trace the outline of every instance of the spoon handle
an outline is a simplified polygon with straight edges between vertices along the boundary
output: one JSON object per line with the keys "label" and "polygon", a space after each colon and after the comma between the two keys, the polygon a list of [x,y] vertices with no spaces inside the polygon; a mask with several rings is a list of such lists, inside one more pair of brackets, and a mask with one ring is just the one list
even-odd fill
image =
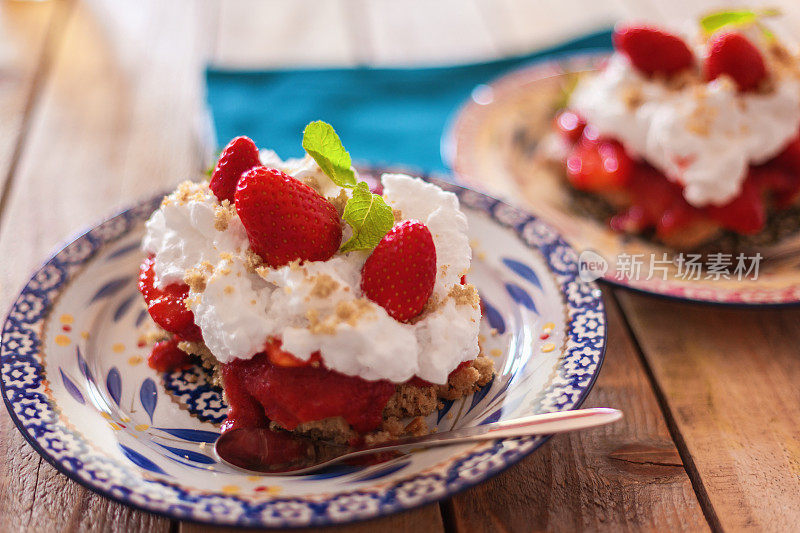
{"label": "spoon handle", "polygon": [[621,419],[623,415],[621,411],[609,408],[590,408],[584,409],[535,415],[473,427],[426,435],[419,437],[404,438],[401,442],[391,441],[353,452],[350,456],[370,454],[381,451],[408,451],[421,447],[428,447],[537,435],[545,435],[589,428],[611,423]]}

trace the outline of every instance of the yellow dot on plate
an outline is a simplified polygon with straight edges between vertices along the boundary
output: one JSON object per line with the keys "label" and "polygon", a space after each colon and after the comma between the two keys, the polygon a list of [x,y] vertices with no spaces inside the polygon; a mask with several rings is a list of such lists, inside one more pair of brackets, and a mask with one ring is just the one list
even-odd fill
{"label": "yellow dot on plate", "polygon": [[499,349],[493,349],[490,351],[490,355],[493,357],[499,357],[502,355],[502,351]]}
{"label": "yellow dot on plate", "polygon": [[126,417],[122,417],[120,421],[124,423],[127,423],[131,421],[131,419]]}
{"label": "yellow dot on plate", "polygon": [[110,419],[112,418],[111,414],[110,414],[106,412],[102,412],[100,413],[103,418],[111,420]]}
{"label": "yellow dot on plate", "polygon": [[81,337],[85,340],[88,339],[90,335],[88,331],[83,331],[80,333]]}
{"label": "yellow dot on plate", "polygon": [[60,346],[68,346],[71,342],[68,336],[59,334],[61,335],[56,335],[54,338],[55,343]]}
{"label": "yellow dot on plate", "polygon": [[113,422],[110,422],[109,424],[113,430],[121,430],[121,427],[117,424]]}
{"label": "yellow dot on plate", "polygon": [[545,344],[541,347],[542,352],[552,352],[555,348],[555,344],[551,342]]}
{"label": "yellow dot on plate", "polygon": [[275,495],[280,494],[282,490],[280,486],[268,486],[264,488],[266,489],[264,492],[269,495]]}
{"label": "yellow dot on plate", "polygon": [[140,364],[143,360],[144,359],[140,356],[133,356],[128,359],[128,363],[131,365],[136,365]]}
{"label": "yellow dot on plate", "polygon": [[112,349],[115,353],[119,353],[124,352],[125,348],[124,344],[120,343],[116,343],[112,345]]}
{"label": "yellow dot on plate", "polygon": [[263,478],[260,476],[251,475],[246,477],[247,480],[253,482],[257,482],[261,480]]}
{"label": "yellow dot on plate", "polygon": [[222,492],[226,494],[234,494],[238,493],[240,490],[239,486],[233,485],[226,485],[221,488]]}
{"label": "yellow dot on plate", "polygon": [[63,324],[71,324],[74,322],[74,318],[72,315],[68,314],[62,314],[60,318],[60,322]]}
{"label": "yellow dot on plate", "polygon": [[139,424],[135,426],[134,425],[134,429],[138,431],[144,431],[148,429],[149,427],[149,425],[145,424]]}
{"label": "yellow dot on plate", "polygon": [[545,332],[549,332],[551,331],[555,328],[555,324],[551,322],[547,322],[543,327],[543,329]]}

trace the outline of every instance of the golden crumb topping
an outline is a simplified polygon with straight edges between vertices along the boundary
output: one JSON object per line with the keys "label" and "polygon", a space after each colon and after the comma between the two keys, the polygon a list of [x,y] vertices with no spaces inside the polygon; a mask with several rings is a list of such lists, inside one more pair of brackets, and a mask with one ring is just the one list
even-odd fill
{"label": "golden crumb topping", "polygon": [[327,274],[321,274],[310,279],[313,284],[310,293],[311,297],[323,299],[329,297],[341,285],[337,281]]}
{"label": "golden crumb topping", "polygon": [[368,300],[363,298],[347,301],[342,301],[338,303],[333,313],[321,320],[318,310],[312,309],[306,312],[306,317],[309,322],[309,331],[314,334],[327,334],[332,335],[336,333],[336,328],[341,324],[346,324],[355,327],[360,319],[374,312],[372,303]]}
{"label": "golden crumb topping", "polygon": [[462,285],[458,284],[452,287],[447,296],[455,300],[456,305],[469,305],[478,310],[480,303],[480,298],[474,285],[470,284],[466,284]]}
{"label": "golden crumb topping", "polygon": [[198,293],[205,291],[208,280],[214,272],[214,267],[209,261],[204,261],[198,265],[188,270],[184,276],[184,282],[189,286],[191,291]]}
{"label": "golden crumb topping", "polygon": [[221,201],[221,204],[215,207],[215,215],[214,226],[216,230],[221,232],[226,231],[229,226],[230,220],[237,216],[235,207],[228,199]]}
{"label": "golden crumb topping", "polygon": [[345,190],[346,189],[341,188],[339,194],[335,197],[327,198],[330,203],[334,206],[339,216],[341,217],[344,211],[347,202],[349,198]]}
{"label": "golden crumb topping", "polygon": [[176,191],[164,198],[161,204],[162,207],[173,204],[184,205],[191,201],[202,201],[206,199],[208,192],[197,183],[187,180],[178,185]]}

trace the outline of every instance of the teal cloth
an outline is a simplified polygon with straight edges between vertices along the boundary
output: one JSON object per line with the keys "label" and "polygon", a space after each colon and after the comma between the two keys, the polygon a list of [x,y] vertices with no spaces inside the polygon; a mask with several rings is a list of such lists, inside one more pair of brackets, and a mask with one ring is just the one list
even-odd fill
{"label": "teal cloth", "polygon": [[607,30],[588,35],[536,53],[486,62],[444,67],[410,68],[352,68],[249,71],[208,68],[206,74],[208,103],[212,114],[218,144],[223,145],[235,136],[246,135],[254,139],[257,145],[272,148],[282,158],[302,156],[301,137],[304,126],[309,122],[320,119],[332,124],[355,161],[374,164],[398,164],[423,171],[447,171],[440,152],[440,140],[443,132],[459,107],[470,95],[475,86],[488,82],[514,68],[559,55],[597,49],[608,49],[611,45],[611,32]]}

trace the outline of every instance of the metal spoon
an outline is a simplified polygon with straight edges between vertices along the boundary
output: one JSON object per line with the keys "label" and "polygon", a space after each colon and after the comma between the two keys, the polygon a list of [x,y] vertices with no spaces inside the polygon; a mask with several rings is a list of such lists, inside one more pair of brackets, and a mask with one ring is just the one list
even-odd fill
{"label": "metal spoon", "polygon": [[245,428],[228,431],[219,437],[214,445],[215,453],[222,462],[240,469],[265,475],[296,475],[308,473],[341,461],[387,452],[402,453],[422,448],[490,440],[559,433],[599,426],[619,420],[623,416],[621,411],[609,408],[586,409],[543,414],[416,437],[405,438],[369,446],[353,447],[312,439],[284,431],[275,431],[268,428]]}

